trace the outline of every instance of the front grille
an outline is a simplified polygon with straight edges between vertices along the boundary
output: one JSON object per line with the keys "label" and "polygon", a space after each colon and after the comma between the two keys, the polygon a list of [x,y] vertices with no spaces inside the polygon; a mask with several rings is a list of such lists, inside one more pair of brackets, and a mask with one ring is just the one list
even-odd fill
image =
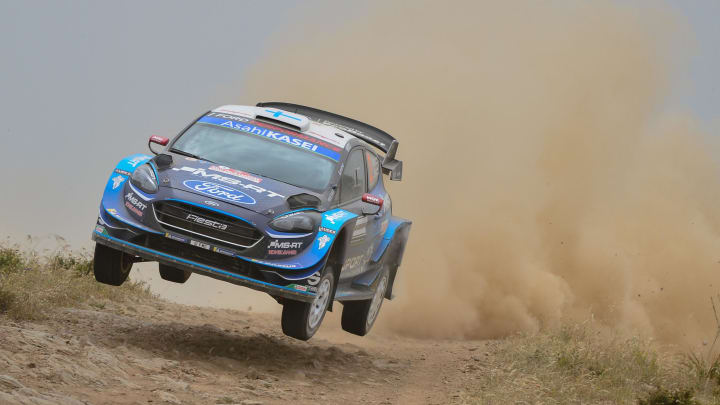
{"label": "front grille", "polygon": [[214,252],[166,238],[160,235],[150,234],[145,234],[132,239],[131,242],[145,247],[198,263],[228,271],[240,275],[248,276],[257,278],[258,275],[251,265],[240,259]]}
{"label": "front grille", "polygon": [[153,207],[157,221],[170,231],[179,231],[190,236],[199,236],[236,247],[248,248],[254,245],[262,238],[262,234],[254,227],[245,221],[192,205],[174,201],[163,201],[154,203]]}

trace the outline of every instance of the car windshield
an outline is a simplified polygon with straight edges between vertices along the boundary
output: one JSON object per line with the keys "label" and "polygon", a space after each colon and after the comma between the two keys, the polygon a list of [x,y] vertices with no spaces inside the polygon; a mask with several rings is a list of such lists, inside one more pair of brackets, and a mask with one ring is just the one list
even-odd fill
{"label": "car windshield", "polygon": [[321,192],[328,186],[336,164],[333,160],[315,152],[270,138],[210,124],[198,122],[186,131],[173,145],[172,150],[194,155],[199,158],[236,169],[267,177],[299,187]]}

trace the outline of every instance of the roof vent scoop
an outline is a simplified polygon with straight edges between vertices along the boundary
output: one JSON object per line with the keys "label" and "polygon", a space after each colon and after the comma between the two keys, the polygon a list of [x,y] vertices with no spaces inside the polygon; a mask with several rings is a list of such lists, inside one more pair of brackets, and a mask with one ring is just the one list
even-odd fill
{"label": "roof vent scoop", "polygon": [[256,104],[258,109],[269,110],[291,111],[295,114],[303,114],[299,116],[307,117],[321,124],[335,127],[351,134],[359,138],[386,153],[382,166],[384,174],[389,174],[390,180],[401,180],[402,176],[402,162],[395,158],[399,144],[397,140],[392,136],[384,131],[372,126],[347,117],[305,106],[295,104],[280,102],[265,102]]}
{"label": "roof vent scoop", "polygon": [[264,119],[264,121],[276,122],[282,124],[284,124],[299,129],[302,133],[308,130],[310,126],[310,121],[307,117],[282,110],[273,108],[257,108],[255,117],[258,118]]}

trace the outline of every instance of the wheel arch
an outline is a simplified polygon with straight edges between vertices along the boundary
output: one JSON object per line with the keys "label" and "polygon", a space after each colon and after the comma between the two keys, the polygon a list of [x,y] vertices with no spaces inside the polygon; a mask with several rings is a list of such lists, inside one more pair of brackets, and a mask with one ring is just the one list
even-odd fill
{"label": "wheel arch", "polygon": [[326,269],[328,265],[332,268],[334,279],[335,280],[333,290],[331,294],[331,299],[328,310],[332,311],[335,295],[339,282],[341,269],[346,257],[347,249],[348,234],[347,227],[344,225],[337,235],[328,254],[328,257],[326,263]]}
{"label": "wheel arch", "polygon": [[389,274],[389,283],[384,297],[391,300],[393,296],[394,284],[399,267],[400,267],[409,236],[412,223],[410,221],[399,225],[393,236],[393,238],[383,256],[383,266],[387,266]]}

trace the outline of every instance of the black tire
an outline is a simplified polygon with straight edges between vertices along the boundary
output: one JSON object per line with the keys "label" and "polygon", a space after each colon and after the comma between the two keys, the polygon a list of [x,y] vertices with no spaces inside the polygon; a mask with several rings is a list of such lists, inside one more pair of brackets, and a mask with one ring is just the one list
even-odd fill
{"label": "black tire", "polygon": [[334,290],[334,276],[331,268],[327,268],[325,273],[317,284],[318,288],[318,294],[313,302],[309,303],[291,300],[287,300],[283,303],[282,320],[282,330],[285,335],[304,341],[309,340],[317,331],[321,325],[330,303],[333,300],[331,296]]}
{"label": "black tire", "polygon": [[[343,302],[343,309],[341,321],[342,328],[346,331],[355,335],[364,336],[370,331],[378,316],[382,305],[389,282],[389,276],[387,270],[384,270],[380,276],[373,298],[368,300],[350,301]],[[373,304],[375,302],[377,307],[373,312]]]}
{"label": "black tire", "polygon": [[185,283],[189,278],[192,273],[191,271],[183,270],[167,265],[160,263],[159,266],[159,270],[161,278],[167,281],[178,283]]}
{"label": "black tire", "polygon": [[96,281],[113,286],[121,286],[127,279],[133,264],[132,256],[110,247],[97,243],[96,242],[94,254],[93,269]]}

